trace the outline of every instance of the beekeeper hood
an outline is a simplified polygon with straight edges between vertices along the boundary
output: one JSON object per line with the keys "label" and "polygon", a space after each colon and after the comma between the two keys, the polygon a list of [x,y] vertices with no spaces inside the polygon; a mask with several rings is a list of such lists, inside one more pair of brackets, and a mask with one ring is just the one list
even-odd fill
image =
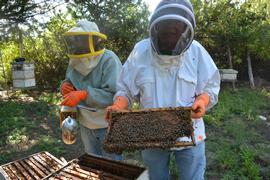
{"label": "beekeeper hood", "polygon": [[91,22],[84,20],[82,20],[77,22],[77,26],[72,28],[64,34],[64,38],[67,46],[68,52],[68,56],[71,58],[82,58],[94,56],[102,54],[105,50],[103,44],[104,42],[107,38],[107,36],[101,33],[100,32],[98,27],[95,22]]}
{"label": "beekeeper hood", "polygon": [[65,41],[68,51],[68,55],[70,59],[70,60],[69,64],[75,69],[83,75],[85,76],[91,72],[97,65],[105,50],[104,46],[103,45],[104,42],[107,38],[107,36],[99,32],[99,29],[96,23],[84,20],[80,20],[79,22],[78,20],[76,27],[71,28],[70,30],[65,33],[64,32],[64,37]]}
{"label": "beekeeper hood", "polygon": [[[171,52],[165,54],[166,55],[178,56],[182,54],[188,49],[192,42],[194,37],[194,29],[196,25],[193,9],[191,3],[187,0],[162,0],[158,5],[154,11],[152,16],[150,20],[150,37],[152,49],[159,55],[164,55],[164,51],[162,51],[160,35],[159,25],[163,24],[163,27],[166,26],[166,23],[175,23],[181,26],[182,30],[178,32],[173,44],[169,51]],[[169,32],[174,30],[168,26],[166,28],[162,28],[168,31],[165,33],[176,33],[174,32]],[[164,38],[164,35],[162,39],[168,39],[171,37]]]}

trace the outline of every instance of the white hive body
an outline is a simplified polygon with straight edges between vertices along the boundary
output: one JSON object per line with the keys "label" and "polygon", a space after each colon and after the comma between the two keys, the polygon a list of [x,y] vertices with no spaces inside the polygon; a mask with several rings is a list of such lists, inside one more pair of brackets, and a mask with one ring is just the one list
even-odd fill
{"label": "white hive body", "polygon": [[229,81],[227,82],[236,81],[237,79],[237,77],[238,71],[237,71],[233,69],[219,69],[222,82],[223,81]]}
{"label": "white hive body", "polygon": [[16,62],[12,63],[12,71],[13,87],[16,88],[27,88],[34,87],[36,86],[34,69],[34,65],[33,63],[21,62]]}

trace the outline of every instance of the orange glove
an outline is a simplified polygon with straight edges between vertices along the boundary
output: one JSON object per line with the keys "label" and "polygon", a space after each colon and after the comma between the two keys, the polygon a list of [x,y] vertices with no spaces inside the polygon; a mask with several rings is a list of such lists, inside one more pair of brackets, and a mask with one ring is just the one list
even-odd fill
{"label": "orange glove", "polygon": [[61,105],[72,107],[73,107],[77,106],[80,101],[85,100],[88,94],[87,91],[83,90],[79,90],[77,91],[73,91],[65,95],[64,94],[64,99],[61,103]]}
{"label": "orange glove", "polygon": [[110,113],[113,111],[119,111],[128,109],[128,101],[125,97],[121,96],[118,96],[114,102],[112,106],[107,107],[105,117],[106,120],[108,121],[110,117]]}
{"label": "orange glove", "polygon": [[65,95],[71,92],[72,91],[76,91],[75,87],[70,83],[69,82],[65,82],[61,85],[61,89],[60,90],[62,95]]}
{"label": "orange glove", "polygon": [[204,93],[196,97],[194,104],[193,103],[192,108],[191,117],[196,119],[199,118],[203,117],[205,114],[207,105],[209,104],[210,98],[208,94],[206,93]]}

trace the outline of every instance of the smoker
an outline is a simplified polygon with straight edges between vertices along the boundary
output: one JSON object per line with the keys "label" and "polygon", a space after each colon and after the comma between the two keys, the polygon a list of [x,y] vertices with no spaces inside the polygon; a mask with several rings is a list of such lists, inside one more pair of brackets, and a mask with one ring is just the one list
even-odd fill
{"label": "smoker", "polygon": [[62,133],[62,141],[66,144],[74,144],[76,141],[77,136],[79,129],[79,125],[77,121],[76,122],[77,111],[76,107],[61,106],[60,113],[60,125]]}
{"label": "smoker", "polygon": [[75,107],[61,106],[60,111],[60,125],[62,132],[62,139],[65,144],[72,144],[76,142],[77,135],[79,130],[79,124],[76,119],[77,117],[77,110],[81,108],[81,109],[85,109],[92,112],[96,112],[98,110],[95,108],[87,107],[82,105],[78,105]]}

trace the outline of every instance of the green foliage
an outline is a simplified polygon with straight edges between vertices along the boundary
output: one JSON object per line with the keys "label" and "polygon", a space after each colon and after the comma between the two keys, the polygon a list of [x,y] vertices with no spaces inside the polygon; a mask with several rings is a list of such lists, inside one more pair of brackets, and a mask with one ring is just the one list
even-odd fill
{"label": "green foliage", "polygon": [[220,171],[224,170],[233,169],[231,170],[238,169],[237,167],[238,165],[236,160],[238,159],[238,155],[236,154],[235,149],[231,149],[230,145],[226,144],[222,144],[222,149],[218,149],[216,153],[217,154],[217,158],[219,161],[218,168],[220,168]]}
{"label": "green foliage", "polygon": [[[265,125],[263,121],[257,119],[258,115],[268,109],[269,111],[269,91],[263,89],[254,91],[246,89],[240,89],[238,92],[232,92],[225,90],[221,91],[219,102],[207,116],[207,120],[206,129],[208,133],[208,141],[206,141],[207,149],[208,170],[206,172],[206,176],[210,179],[214,177],[218,179],[262,179],[262,177],[268,179],[269,175],[265,169],[270,168],[270,155],[265,153],[270,148],[265,144],[269,144],[267,137],[263,132],[269,130]],[[219,116],[219,119],[214,117]]]}
{"label": "green foliage", "polygon": [[[31,61],[35,63],[36,81],[39,88],[48,88],[56,90],[64,76],[68,61],[62,37],[62,34],[71,27],[75,25],[76,20],[84,18],[96,22],[102,32],[108,35],[107,48],[112,50],[119,56],[121,61],[124,63],[137,41],[148,36],[148,24],[149,12],[143,1],[126,0],[100,1],[89,1],[75,0],[67,3],[68,12],[63,14],[53,14],[48,23],[42,24],[36,21],[32,21],[27,24],[19,26],[23,34],[24,55],[27,61]],[[269,51],[270,35],[269,5],[266,0],[254,1],[210,0],[212,1],[192,1],[195,11],[197,24],[196,33],[196,38],[204,45],[211,55],[219,68],[228,68],[228,58],[227,49],[231,48],[233,64],[241,68],[246,68],[246,62],[245,58],[247,51],[251,53],[251,57],[257,60],[268,60],[270,57]],[[18,28],[13,29],[8,32],[8,42],[1,41],[0,46],[3,55],[3,59],[9,85],[11,84],[11,67],[10,63],[14,58],[19,56]],[[4,84],[3,73],[0,70],[0,83]],[[267,67],[261,67],[257,71],[266,71]]]}
{"label": "green foliage", "polygon": [[220,68],[228,68],[228,58],[227,49],[230,48],[232,52],[233,59],[233,64],[241,63],[246,65],[246,61],[239,61],[239,59],[245,57],[247,52],[251,52],[255,58],[269,59],[270,56],[268,52],[270,39],[269,22],[269,15],[266,10],[265,4],[254,1],[248,1],[216,0],[212,0],[207,3],[200,1],[193,1],[197,20],[196,36],[209,50]]}
{"label": "green foliage", "polygon": [[[206,130],[208,133],[208,139],[206,142],[207,168],[206,173],[206,179],[253,179],[262,179],[262,176],[267,179],[270,177],[267,168],[270,169],[270,156],[267,152],[270,150],[269,141],[258,129],[264,126],[263,122],[257,120],[256,117],[261,111],[268,108],[270,104],[269,97],[270,97],[269,92],[265,89],[254,91],[246,89],[240,89],[238,92],[232,92],[227,90],[223,90],[220,95],[219,104],[213,108],[213,110],[207,116],[207,121]],[[178,174],[174,157],[171,157],[170,168],[171,175],[177,180]]]}
{"label": "green foliage", "polygon": [[[0,84],[6,83],[6,80],[8,84],[11,84],[11,71],[12,63],[15,58],[19,56],[19,48],[17,43],[11,41],[10,42],[0,43],[0,64],[1,62],[0,71]],[[2,68],[2,63],[3,63],[4,68],[4,72]],[[5,75],[4,73],[5,70]],[[4,79],[5,78],[7,79]]]}
{"label": "green foliage", "polygon": [[250,2],[252,6],[252,9],[257,10],[259,10],[257,9],[265,11],[268,17],[269,17],[270,13],[270,8],[269,1],[267,0],[262,0],[256,1],[248,0],[249,4]]}
{"label": "green foliage", "polygon": [[119,57],[122,62],[124,63],[136,42],[147,36],[149,11],[146,6],[142,1],[126,0],[116,0],[94,1],[74,0],[74,3],[70,3],[68,7],[70,11],[74,18],[78,19],[85,18],[89,20],[93,21],[97,23],[101,31],[107,35],[109,39],[108,43],[106,47],[114,51]]}
{"label": "green foliage", "polygon": [[[219,103],[225,103],[228,107],[230,112],[225,111],[225,108],[221,108],[216,112],[221,118],[218,123],[213,122],[206,124],[206,130],[208,134],[206,144],[207,165],[206,174],[206,179],[269,179],[270,157],[269,153],[270,149],[269,140],[267,134],[270,130],[265,125],[263,121],[259,121],[255,118],[259,113],[269,109],[270,103],[269,99],[270,97],[269,90],[264,89],[255,91],[246,89],[240,89],[234,93],[227,90],[221,91],[221,98]],[[66,157],[69,150],[66,149],[60,139],[60,133],[58,127],[58,121],[55,121],[55,114],[57,107],[52,105],[59,102],[59,96],[52,93],[47,93],[37,94],[31,98],[26,94],[20,93],[18,98],[7,101],[0,101],[0,112],[1,116],[0,121],[0,164],[1,164],[45,150],[56,156],[62,156]],[[125,155],[129,160],[134,159],[139,161],[127,161],[142,166],[143,164],[139,152],[132,153],[126,151]],[[177,179],[178,173],[174,158],[172,155],[170,165],[170,172],[173,177]],[[242,106],[247,103],[251,110],[253,119],[245,115],[246,107],[236,107],[237,111],[233,107],[237,105]],[[215,106],[209,115],[209,117],[215,116],[214,111],[219,106]],[[263,131],[267,132],[264,135]]]}
{"label": "green foliage", "polygon": [[45,102],[51,105],[54,105],[59,103],[60,102],[60,98],[62,98],[58,95],[60,94],[52,93],[43,93],[42,96],[39,96],[38,100],[41,101]]}
{"label": "green foliage", "polygon": [[[64,79],[66,69],[68,62],[68,58],[66,54],[64,43],[62,35],[70,26],[74,25],[74,20],[68,20],[66,14],[58,14],[49,21],[41,34],[35,34],[35,29],[29,30],[28,34],[24,33],[24,52],[23,52],[25,59],[29,62],[33,62],[35,66],[35,76],[38,87],[43,88],[51,88],[55,90],[58,88],[61,80]],[[11,63],[14,59],[14,58],[19,56],[19,46],[17,42],[11,41],[0,45],[6,73],[9,84],[11,84]],[[0,81],[0,82],[4,82],[3,78]],[[1,75],[3,76],[3,72],[0,72]]]}
{"label": "green foliage", "polygon": [[[75,25],[75,20],[85,18],[96,22],[103,33],[107,34],[109,38],[105,47],[114,51],[119,57],[122,62],[126,60],[136,42],[145,37],[147,32],[149,12],[145,4],[140,1],[133,2],[131,1],[110,1],[97,4],[91,1],[74,1],[74,3],[70,2],[68,6],[69,9],[74,18],[70,19],[70,14],[55,14],[46,25],[42,25],[35,21],[33,21],[31,25],[23,30],[23,42],[24,48],[23,55],[27,60],[35,63],[35,74],[37,86],[40,88],[49,88],[55,90],[59,87],[60,83],[64,78],[69,58],[68,59],[64,45],[62,34]],[[16,42],[18,38],[14,38],[13,42],[11,38],[9,43],[1,43],[0,46],[4,55],[3,59],[5,64],[7,77],[9,84],[11,84],[11,65],[9,64],[14,58],[19,56],[19,42]],[[6,81],[1,77],[0,81],[2,84]],[[12,35],[17,36],[17,32],[10,34]],[[115,13],[115,9],[117,9],[118,13]],[[4,75],[1,71],[0,75]]]}
{"label": "green foliage", "polygon": [[16,2],[10,1],[1,1],[0,4],[1,11],[0,14],[0,20],[5,20],[14,23],[23,23],[27,21],[27,19],[28,19],[36,15],[37,14],[43,14],[49,10],[53,5],[53,1],[39,2],[31,1],[17,0]]}
{"label": "green foliage", "polygon": [[52,153],[56,156],[63,154],[65,152],[62,146],[62,143],[60,139],[57,139],[49,135],[42,135],[38,138],[38,142],[36,148],[39,151],[47,151],[54,152]]}
{"label": "green foliage", "polygon": [[[59,0],[55,1],[56,0],[36,1],[30,1],[20,0],[14,1],[9,0],[5,1],[0,1],[0,7],[1,11],[0,12],[0,41],[8,41],[12,39],[15,40],[20,38],[16,38],[16,36],[20,36],[18,31],[18,27],[25,26],[32,26],[34,22],[37,22],[39,18],[43,15],[49,15],[45,13],[47,13],[51,11],[58,6],[63,3],[63,0]],[[41,16],[36,16],[39,15]]]}
{"label": "green foliage", "polygon": [[[24,41],[24,52],[23,52],[25,59],[29,62],[33,62],[35,66],[35,76],[38,87],[43,88],[50,88],[56,90],[59,86],[60,82],[64,77],[68,62],[68,58],[66,54],[64,43],[62,35],[69,28],[74,24],[74,20],[68,20],[67,14],[59,14],[53,17],[52,17],[41,34],[35,34],[35,29],[29,30],[28,34],[25,34]],[[19,56],[19,46],[17,42],[9,41],[11,42],[0,44],[2,55],[9,84],[11,84],[11,63],[14,59],[14,58]],[[0,73],[3,77],[3,72]],[[2,78],[0,81],[4,82]]]}
{"label": "green foliage", "polygon": [[255,120],[257,116],[257,115],[261,108],[265,108],[268,104],[269,98],[270,97],[265,94],[267,94],[265,90],[258,90],[240,89],[239,91],[233,92],[226,90],[220,92],[218,104],[210,111],[210,113],[205,116],[205,119],[206,123],[213,124],[218,124],[222,121],[226,120],[230,118],[232,114],[240,115],[245,118],[249,120]]}
{"label": "green foliage", "polygon": [[[236,27],[238,28],[234,29],[235,34],[235,38],[236,38],[238,42],[236,48],[239,48],[238,52],[246,53],[246,51],[249,51],[259,57],[268,58],[270,57],[266,52],[262,51],[264,48],[264,46],[269,46],[270,34],[269,29],[267,33],[262,33],[266,27],[270,25],[267,22],[267,16],[266,11],[264,11],[262,7],[257,9],[252,9],[252,4],[248,1],[241,5],[239,9],[236,13],[236,17],[237,23],[236,22]],[[266,43],[262,43],[260,42],[264,40],[265,40],[269,41]]]}
{"label": "green foliage", "polygon": [[[66,54],[65,47],[62,34],[71,26],[74,25],[74,20],[68,20],[67,15],[63,14],[59,14],[54,17],[48,23],[44,32],[37,37],[29,37],[25,39],[25,58],[35,63],[35,69],[36,81],[40,88],[41,87],[47,88],[49,87],[55,90],[59,87],[61,79],[64,79],[66,69],[68,62],[68,58]],[[35,46],[32,45],[35,43]]]}
{"label": "green foliage", "polygon": [[23,128],[19,130],[17,129],[12,130],[8,136],[7,139],[6,143],[12,145],[13,145],[25,142],[28,140],[27,136],[25,135],[26,131],[25,133],[26,128]]}
{"label": "green foliage", "polygon": [[[224,179],[233,179],[237,178],[244,179],[260,179],[261,175],[260,171],[261,165],[254,160],[259,157],[259,155],[254,148],[255,146],[253,142],[248,138],[253,136],[254,130],[250,130],[249,128],[252,127],[253,122],[246,123],[242,120],[238,120],[238,122],[234,122],[237,120],[233,117],[223,127],[219,127],[211,128],[211,131],[215,131],[209,135],[209,141],[206,142],[209,148],[207,152],[209,162],[208,166],[210,170],[209,171],[213,173],[214,170],[218,175]],[[264,150],[259,147],[258,151],[264,152]],[[214,156],[209,156],[208,154],[211,154],[214,153]],[[261,135],[258,137],[262,138]]]}
{"label": "green foliage", "polygon": [[241,147],[240,150],[240,155],[242,167],[241,170],[242,170],[242,174],[247,176],[250,179],[260,179],[259,174],[259,166],[255,163],[254,162],[255,157],[254,150],[252,150],[247,147]]}
{"label": "green foliage", "polygon": [[260,172],[260,167],[254,160],[257,155],[256,155],[254,150],[250,147],[237,147],[227,144],[223,144],[217,151],[217,163],[216,165],[219,172],[223,174],[222,176],[224,180],[225,179],[237,178],[244,179],[261,179]]}
{"label": "green foliage", "polygon": [[[58,127],[58,121],[59,120],[55,121],[55,113],[58,107],[52,105],[51,103],[58,102],[59,98],[53,93],[46,93],[36,96],[36,98],[30,98],[28,94],[20,93],[22,94],[17,94],[18,99],[12,99],[8,101],[0,101],[0,112],[1,116],[0,121],[0,155],[0,165],[8,161],[13,158],[16,158],[16,154],[24,153],[27,154],[45,150],[51,152],[55,155],[59,155],[64,153],[64,149],[63,144],[60,139],[60,134],[56,131],[55,127]],[[57,132],[56,136],[53,132]]]}

